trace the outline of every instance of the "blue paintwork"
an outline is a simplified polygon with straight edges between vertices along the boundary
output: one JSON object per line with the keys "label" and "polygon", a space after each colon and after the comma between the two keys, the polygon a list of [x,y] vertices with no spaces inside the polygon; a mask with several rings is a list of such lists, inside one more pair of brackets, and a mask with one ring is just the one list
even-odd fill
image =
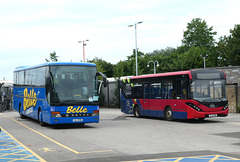
{"label": "blue paintwork", "polygon": [[[38,120],[38,111],[41,107],[42,113],[42,118],[43,122],[50,124],[61,124],[82,123],[93,123],[91,122],[98,123],[99,121],[99,116],[81,117],[60,117],[52,118],[51,116],[51,112],[59,111],[62,114],[75,114],[79,113],[84,114],[84,112],[73,112],[67,113],[68,107],[72,105],[64,106],[50,106],[48,102],[47,101],[45,94],[46,94],[45,88],[35,87],[30,88],[22,87],[14,87],[13,90],[13,106],[15,110],[21,114],[22,114],[31,118]],[[76,106],[72,106],[72,107],[77,109],[78,107],[80,108],[82,107],[87,109],[87,113],[93,114],[93,111],[99,110],[99,106],[95,105],[88,106],[82,105],[78,105]],[[26,106],[24,109],[24,102],[26,103],[27,98],[30,106]],[[36,103],[34,106],[33,102],[34,98],[34,93],[36,97]],[[82,119],[81,121],[77,121],[73,122],[73,119]],[[27,96],[25,93],[24,97],[24,92],[29,95],[33,94],[32,96]]]}

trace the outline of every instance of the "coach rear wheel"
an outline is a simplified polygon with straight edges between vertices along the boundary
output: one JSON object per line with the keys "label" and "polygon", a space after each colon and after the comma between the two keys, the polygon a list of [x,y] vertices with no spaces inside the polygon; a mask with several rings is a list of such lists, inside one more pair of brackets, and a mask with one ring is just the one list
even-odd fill
{"label": "coach rear wheel", "polygon": [[134,115],[139,118],[140,116],[141,118],[140,110],[139,106],[135,106],[134,111]]}
{"label": "coach rear wheel", "polygon": [[172,109],[169,107],[168,106],[165,110],[164,118],[167,120],[173,120],[173,118]]}

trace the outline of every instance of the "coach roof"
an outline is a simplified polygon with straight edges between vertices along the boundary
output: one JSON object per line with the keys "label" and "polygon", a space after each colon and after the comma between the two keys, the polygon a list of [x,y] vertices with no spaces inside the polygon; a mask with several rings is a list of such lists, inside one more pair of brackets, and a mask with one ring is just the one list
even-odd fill
{"label": "coach roof", "polygon": [[40,65],[28,66],[20,66],[16,68],[15,67],[15,71],[19,71],[23,70],[32,69],[45,66],[59,66],[64,65],[62,66],[68,65],[72,66],[76,65],[81,66],[92,66],[96,67],[96,64],[92,63],[88,63],[76,62],[46,62],[48,63],[38,64]]}

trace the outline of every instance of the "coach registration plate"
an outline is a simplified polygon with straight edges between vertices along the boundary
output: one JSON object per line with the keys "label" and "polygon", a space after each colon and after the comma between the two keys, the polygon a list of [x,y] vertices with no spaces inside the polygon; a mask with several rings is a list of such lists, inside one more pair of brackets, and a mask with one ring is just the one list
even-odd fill
{"label": "coach registration plate", "polygon": [[73,119],[73,122],[82,122],[84,120],[82,119]]}
{"label": "coach registration plate", "polygon": [[209,114],[209,117],[217,117],[217,114]]}

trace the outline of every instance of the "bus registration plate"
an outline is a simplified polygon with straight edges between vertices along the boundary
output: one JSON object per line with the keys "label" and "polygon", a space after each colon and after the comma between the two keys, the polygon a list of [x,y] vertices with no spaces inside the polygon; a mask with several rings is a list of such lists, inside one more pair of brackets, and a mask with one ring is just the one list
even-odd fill
{"label": "bus registration plate", "polygon": [[217,117],[217,114],[209,114],[209,117]]}
{"label": "bus registration plate", "polygon": [[73,119],[73,122],[82,122],[84,120],[82,119]]}

